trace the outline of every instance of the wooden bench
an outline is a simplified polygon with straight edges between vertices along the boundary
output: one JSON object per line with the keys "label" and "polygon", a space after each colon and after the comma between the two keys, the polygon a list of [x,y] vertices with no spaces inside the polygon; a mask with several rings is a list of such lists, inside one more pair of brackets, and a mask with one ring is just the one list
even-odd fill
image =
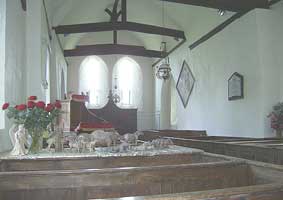
{"label": "wooden bench", "polygon": [[[131,167],[126,167],[130,162],[128,161],[124,164],[118,164],[126,161],[122,159],[113,163],[114,159],[104,160],[92,160],[93,163],[98,162],[97,166],[88,161],[81,166],[76,163],[76,169],[66,170],[67,163],[60,168],[61,162],[56,167],[57,159],[51,165],[55,168],[43,169],[42,164],[34,161],[38,168],[34,167],[32,171],[11,170],[11,168],[6,168],[6,171],[0,172],[0,199],[32,200],[37,199],[43,200],[52,199],[70,200],[81,199],[79,200],[114,198],[137,196],[166,195],[158,198],[169,198],[177,193],[185,193],[187,199],[206,199],[200,195],[207,194],[207,199],[220,195],[217,191],[225,191],[219,200],[224,200],[225,194],[232,194],[227,200],[237,194],[244,194],[248,197],[261,194],[260,192],[270,192],[271,197],[275,200],[281,192],[282,183],[277,181],[283,179],[283,169],[277,170],[267,167],[260,167],[235,159],[230,160],[229,158],[204,153],[200,153],[195,157],[187,157],[187,161],[180,162],[181,157],[178,159],[171,157],[172,161],[168,161],[164,157],[154,163],[150,160],[141,166],[136,166],[137,162]],[[84,168],[89,165],[97,168]],[[108,168],[103,168],[103,163]],[[179,160],[178,164],[173,162]],[[145,197],[148,199],[156,197]],[[206,192],[199,192],[197,191],[208,191]]]}
{"label": "wooden bench", "polygon": [[151,130],[147,131],[143,131],[144,135],[140,137],[140,139],[145,141],[149,141],[162,137],[182,138],[192,138],[203,137],[207,136],[206,131],[190,130]]}

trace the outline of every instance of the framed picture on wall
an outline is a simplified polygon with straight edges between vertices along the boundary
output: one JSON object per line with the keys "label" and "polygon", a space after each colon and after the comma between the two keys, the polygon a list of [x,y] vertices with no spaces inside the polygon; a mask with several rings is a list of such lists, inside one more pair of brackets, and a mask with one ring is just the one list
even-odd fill
{"label": "framed picture on wall", "polygon": [[176,87],[184,107],[186,108],[187,105],[191,94],[194,87],[195,79],[193,74],[189,66],[185,60],[182,65],[182,67],[177,83]]}
{"label": "framed picture on wall", "polygon": [[236,72],[232,74],[232,75],[228,80],[228,100],[230,101],[234,100],[243,99],[244,97],[244,79],[243,75],[240,74]]}

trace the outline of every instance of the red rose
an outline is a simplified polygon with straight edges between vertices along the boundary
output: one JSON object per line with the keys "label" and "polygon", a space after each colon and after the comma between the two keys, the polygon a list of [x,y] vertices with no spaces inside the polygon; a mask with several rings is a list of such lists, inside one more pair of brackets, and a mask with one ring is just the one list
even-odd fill
{"label": "red rose", "polygon": [[28,100],[33,101],[37,100],[37,96],[30,96],[28,99]]}
{"label": "red rose", "polygon": [[16,109],[19,111],[21,111],[26,110],[27,106],[28,105],[22,104],[17,106],[16,105]]}
{"label": "red rose", "polygon": [[4,103],[2,107],[2,110],[5,110],[9,107],[9,103]]}
{"label": "red rose", "polygon": [[45,108],[46,113],[47,112],[51,112],[54,108],[55,107],[51,104],[48,104]]}
{"label": "red rose", "polygon": [[54,106],[58,109],[61,109],[62,107],[61,102],[57,100],[54,105],[56,105]]}
{"label": "red rose", "polygon": [[45,102],[41,101],[38,102],[34,105],[38,108],[44,109],[45,107]]}
{"label": "red rose", "polygon": [[29,101],[28,100],[27,107],[31,109],[35,107],[35,102],[31,101]]}

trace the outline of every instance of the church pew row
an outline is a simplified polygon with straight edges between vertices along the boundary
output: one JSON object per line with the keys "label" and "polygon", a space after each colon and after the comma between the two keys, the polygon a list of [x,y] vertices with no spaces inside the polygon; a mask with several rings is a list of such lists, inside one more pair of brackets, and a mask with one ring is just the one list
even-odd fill
{"label": "church pew row", "polygon": [[162,137],[166,137],[183,138],[192,138],[203,137],[207,136],[206,131],[202,131],[186,130],[149,130],[147,131],[143,131],[144,135],[140,136],[140,139],[146,141],[148,141],[156,139]]}
{"label": "church pew row", "polygon": [[[219,162],[228,161],[229,159],[215,157],[206,155],[202,150],[190,150],[184,151],[179,148],[179,152],[171,153],[166,152],[165,154],[155,154],[147,156],[146,155],[124,156],[126,155],[120,156],[115,155],[111,156],[101,157],[93,155],[74,157],[76,156],[71,157],[69,156],[37,158],[38,159],[26,158],[17,159],[15,158],[9,158],[0,160],[0,172],[10,172],[33,171],[42,171],[65,170],[95,169],[115,168],[132,167],[144,167],[170,165],[192,164],[209,163],[215,163]],[[177,148],[175,147],[173,150]]]}
{"label": "church pew row", "polygon": [[[34,200],[35,199],[45,200],[49,199],[56,200],[77,200],[117,198],[123,197],[140,196],[146,196],[137,199],[165,199],[212,200],[249,200],[253,199],[272,200],[281,200],[283,192],[283,185],[282,181],[283,173],[283,169],[277,170],[272,169],[265,166],[254,166],[241,161],[226,161],[219,163],[185,164],[181,165],[161,166],[150,167],[102,169],[51,171],[17,172],[9,172],[1,173],[0,178],[0,199]],[[163,195],[161,196],[151,196],[152,195]]]}
{"label": "church pew row", "polygon": [[202,136],[207,134],[205,131],[176,130],[161,130],[159,131],[145,131],[143,137],[141,137],[141,140],[148,141],[159,138],[169,138],[173,140],[174,144],[181,146],[193,148],[201,149],[207,152],[225,155],[257,161],[275,164],[283,165],[283,140],[276,138],[246,138],[236,137],[214,136]]}
{"label": "church pew row", "polygon": [[186,164],[198,162],[204,162],[207,160],[203,160],[203,157],[199,158],[201,156],[198,154],[187,154],[171,154],[165,155],[143,156],[132,156],[110,157],[77,157],[55,158],[40,158],[35,160],[31,159],[9,159],[0,161],[0,172],[26,171],[33,171],[56,170],[67,170],[90,169],[117,168],[126,167],[134,167],[151,166],[179,164]]}
{"label": "church pew row", "polygon": [[206,152],[218,154],[231,156],[245,159],[263,162],[275,164],[279,165],[283,165],[283,148],[281,149],[277,148],[273,148],[269,146],[259,145],[250,144],[250,145],[246,144],[242,144],[213,141],[194,139],[171,138],[176,145],[193,148],[201,149]]}
{"label": "church pew row", "polygon": [[0,195],[1,199],[24,199],[25,195],[29,196],[30,192],[34,194],[43,192],[44,196],[40,199],[50,199],[55,194],[61,194],[61,198],[65,194],[69,197],[70,193],[76,197],[80,196],[88,199],[95,198],[113,198],[133,196],[142,196],[179,193],[187,192],[211,190],[239,187],[252,186],[256,186],[259,180],[261,180],[260,184],[270,184],[270,180],[258,179],[251,169],[248,164],[238,161],[225,161],[218,163],[186,164],[180,165],[170,165],[147,167],[125,168],[94,169],[72,170],[38,171],[12,172],[2,172],[0,175]]}
{"label": "church pew row", "polygon": [[[160,165],[136,167],[128,167],[118,168],[114,167],[105,169],[48,170],[40,171],[12,171],[0,172],[0,200],[13,199],[21,200],[46,199],[66,199],[70,200],[77,199],[83,200],[127,197],[136,196],[142,196],[159,195],[165,195],[188,192],[188,199],[206,199],[200,195],[205,193],[208,195],[207,199],[222,200],[245,200],[241,199],[233,198],[238,195],[247,195],[247,200],[261,194],[267,193],[276,200],[277,196],[282,193],[282,188],[283,168],[274,168],[267,166],[257,166],[237,159],[233,159],[223,156],[218,156],[206,153],[201,156],[206,157],[202,160],[207,162],[199,163],[200,157],[192,159],[195,163],[190,161],[186,164],[173,164],[169,162],[165,165]],[[224,189],[221,198],[214,198],[219,189]],[[233,195],[228,198],[227,193],[234,191]],[[264,200],[268,200],[271,198],[261,198]],[[208,191],[203,193],[197,191]]]}
{"label": "church pew row", "polygon": [[[242,188],[241,190],[232,188],[228,190],[224,189],[212,191],[203,191],[199,192],[187,193],[168,195],[164,195],[147,197],[141,197],[131,198],[131,200],[282,200],[283,192],[283,188],[282,186],[270,185],[266,185],[262,187],[250,187]],[[116,200],[122,200],[124,199],[114,199]],[[93,200],[95,199],[91,199],[89,200]]]}

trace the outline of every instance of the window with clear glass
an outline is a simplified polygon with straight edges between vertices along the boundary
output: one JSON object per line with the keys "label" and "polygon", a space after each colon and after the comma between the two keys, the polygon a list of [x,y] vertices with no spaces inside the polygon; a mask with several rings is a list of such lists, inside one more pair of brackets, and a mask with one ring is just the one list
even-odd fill
{"label": "window with clear glass", "polygon": [[103,60],[100,57],[96,56],[90,56],[86,58],[85,58],[80,67],[80,85],[79,87],[80,93],[89,94],[90,100],[90,104],[88,105],[95,108],[99,108],[104,106],[107,104],[108,100],[109,89],[108,84],[108,70],[107,66]]}
{"label": "window with clear glass", "polygon": [[[113,80],[112,85],[114,93],[117,93],[120,97],[120,101],[118,104],[119,107],[128,108],[130,107],[135,108],[141,108],[142,104],[142,75],[140,67],[138,63],[134,60],[128,57],[122,57],[116,64],[113,71]],[[115,89],[115,85],[116,87],[118,89]]]}

